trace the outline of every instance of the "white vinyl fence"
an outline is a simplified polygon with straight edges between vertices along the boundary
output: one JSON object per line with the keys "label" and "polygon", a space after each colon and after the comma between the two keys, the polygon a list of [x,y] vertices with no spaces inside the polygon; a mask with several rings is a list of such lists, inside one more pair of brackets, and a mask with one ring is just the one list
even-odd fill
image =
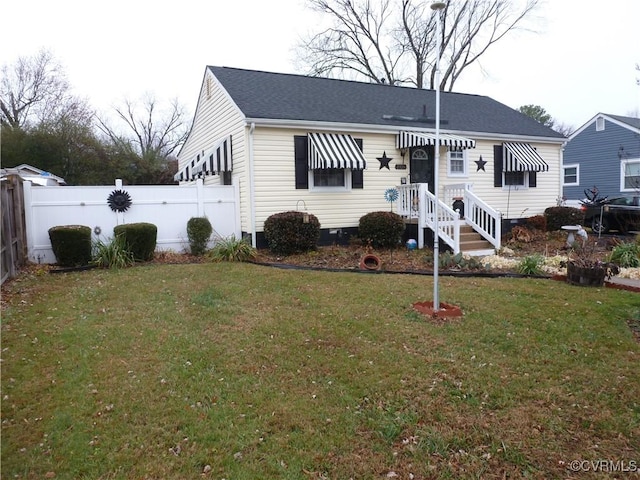
{"label": "white vinyl fence", "polygon": [[[235,235],[236,239],[241,236],[238,186],[204,186],[201,179],[191,185],[155,186],[122,186],[121,181],[117,180],[115,186],[33,186],[30,181],[24,183],[25,213],[29,261],[36,263],[56,263],[48,233],[50,227],[66,225],[85,225],[93,229],[92,239],[106,241],[112,240],[114,227],[121,224],[142,222],[151,223],[157,226],[157,251],[168,251],[183,252],[190,251],[186,229],[188,220],[192,217],[208,217],[214,230],[210,245],[218,238],[225,238]],[[131,200],[131,206],[124,212],[113,211],[108,203],[108,198],[116,189],[126,192]]]}

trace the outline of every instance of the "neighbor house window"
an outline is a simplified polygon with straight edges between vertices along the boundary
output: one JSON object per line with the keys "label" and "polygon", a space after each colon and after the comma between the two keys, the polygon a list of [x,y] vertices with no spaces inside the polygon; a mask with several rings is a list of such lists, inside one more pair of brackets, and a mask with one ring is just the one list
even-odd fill
{"label": "neighbor house window", "polygon": [[629,191],[640,192],[640,159],[634,159],[630,160],[625,160],[621,162],[621,191]]}
{"label": "neighbor house window", "polygon": [[461,150],[452,150],[448,151],[448,171],[450,176],[467,176],[466,159],[466,150],[459,149]]}
{"label": "neighbor house window", "polygon": [[572,165],[568,165],[564,166],[563,172],[563,186],[574,186],[579,185],[579,164],[574,164]]}

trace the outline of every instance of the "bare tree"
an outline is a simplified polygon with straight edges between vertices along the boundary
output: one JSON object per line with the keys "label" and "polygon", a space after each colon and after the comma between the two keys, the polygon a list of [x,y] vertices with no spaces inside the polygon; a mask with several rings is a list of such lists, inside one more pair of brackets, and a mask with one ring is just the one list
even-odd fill
{"label": "bare tree", "polygon": [[184,108],[175,100],[171,101],[168,109],[162,109],[153,95],[147,94],[141,102],[134,102],[128,99],[124,100],[123,106],[114,108],[117,117],[125,126],[126,133],[120,133],[103,119],[98,120],[99,129],[108,136],[114,144],[131,144],[136,152],[143,158],[167,158],[179,148],[187,137]]}
{"label": "bare tree", "polygon": [[[333,22],[332,26],[308,38],[298,47],[299,59],[312,75],[325,76],[336,75],[343,76],[348,72],[377,83],[408,84],[423,88],[428,77],[430,89],[435,87],[435,61],[436,57],[435,16],[428,0],[401,0],[394,9],[388,0],[324,0],[306,0],[311,9],[325,13]],[[442,22],[441,55],[441,88],[450,91],[466,68],[475,63],[490,47],[523,24],[537,6],[540,0],[524,0],[518,3],[511,0],[451,0],[440,14]]]}
{"label": "bare tree", "polygon": [[78,100],[69,95],[69,86],[63,69],[50,52],[44,49],[32,57],[20,57],[13,66],[6,65],[2,66],[2,77],[0,81],[0,120],[3,127],[16,128],[38,123],[49,120],[59,113],[58,109],[67,108],[68,101],[78,104]]}
{"label": "bare tree", "polygon": [[102,119],[98,119],[98,127],[107,137],[110,142],[113,155],[123,158],[130,158],[133,173],[129,176],[131,183],[171,183],[168,179],[172,180],[171,175],[166,174],[168,170],[175,169],[174,154],[184,142],[188,133],[188,126],[185,122],[185,110],[176,99],[170,102],[168,108],[162,108],[153,95],[148,94],[139,102],[135,102],[128,99],[124,100],[123,105],[114,108],[117,120],[123,128],[117,129]]}

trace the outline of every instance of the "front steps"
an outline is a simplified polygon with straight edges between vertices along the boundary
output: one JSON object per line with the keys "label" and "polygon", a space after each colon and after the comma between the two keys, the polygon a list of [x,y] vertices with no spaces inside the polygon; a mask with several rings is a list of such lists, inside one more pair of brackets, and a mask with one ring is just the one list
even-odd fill
{"label": "front steps", "polygon": [[[470,226],[463,223],[460,227],[460,251],[464,254],[472,256],[485,256],[495,254],[495,248],[491,243],[486,240]],[[407,226],[418,228],[418,222],[417,218],[406,218],[405,216],[404,221]],[[425,229],[425,238],[431,237],[431,230]],[[416,238],[417,233],[415,231],[412,235]]]}
{"label": "front steps", "polygon": [[494,254],[495,250],[494,246],[486,240],[469,225],[463,225],[460,229],[460,251],[464,254],[474,256],[485,256]]}

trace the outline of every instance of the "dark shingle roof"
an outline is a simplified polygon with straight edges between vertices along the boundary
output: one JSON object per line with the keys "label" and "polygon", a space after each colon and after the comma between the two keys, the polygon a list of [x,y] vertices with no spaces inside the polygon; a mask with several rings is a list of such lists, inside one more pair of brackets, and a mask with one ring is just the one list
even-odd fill
{"label": "dark shingle roof", "polygon": [[[435,91],[422,89],[305,76],[208,66],[247,118],[311,121],[424,128],[433,128],[435,115]],[[562,135],[513,109],[486,96],[445,92],[441,92],[441,128],[445,130],[557,138],[562,139]]]}
{"label": "dark shingle roof", "polygon": [[608,116],[637,129],[640,129],[640,118],[630,117],[626,116],[614,115],[607,114]]}

